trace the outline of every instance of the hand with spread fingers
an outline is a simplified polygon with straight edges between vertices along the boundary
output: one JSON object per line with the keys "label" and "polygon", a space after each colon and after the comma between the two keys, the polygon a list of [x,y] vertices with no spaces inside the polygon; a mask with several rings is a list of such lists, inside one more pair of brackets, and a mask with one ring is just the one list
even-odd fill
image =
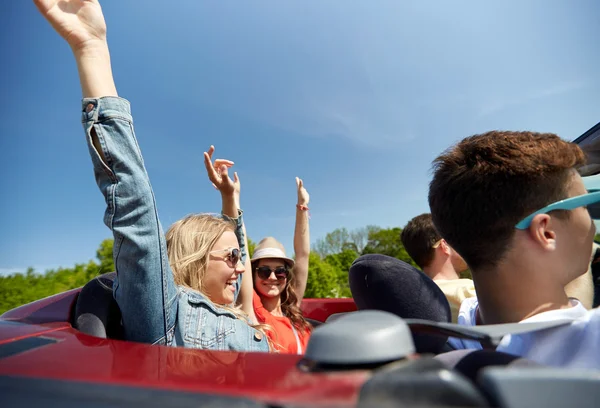
{"label": "hand with spread fingers", "polygon": [[212,161],[212,156],[215,150],[214,146],[211,145],[208,152],[204,152],[204,161],[208,176],[214,187],[221,192],[222,195],[230,195],[239,198],[240,190],[240,182],[236,171],[234,173],[234,179],[229,178],[228,169],[234,165],[234,162],[226,159],[215,159],[214,164]]}
{"label": "hand with spread fingers", "polygon": [[74,51],[78,51],[91,46],[97,43],[101,44],[106,42],[106,25],[100,4],[97,0],[34,0],[34,2],[40,12],[49,22],[59,35],[65,39]]}

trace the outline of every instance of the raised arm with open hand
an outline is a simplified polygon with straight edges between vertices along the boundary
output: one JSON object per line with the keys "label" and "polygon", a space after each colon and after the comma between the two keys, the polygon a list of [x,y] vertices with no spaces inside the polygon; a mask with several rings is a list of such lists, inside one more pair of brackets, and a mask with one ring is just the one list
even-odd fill
{"label": "raised arm with open hand", "polygon": [[223,214],[236,219],[238,215],[238,205],[240,185],[237,173],[234,172],[234,179],[229,178],[228,169],[234,165],[234,162],[226,159],[216,159],[213,164],[212,157],[215,149],[212,144],[207,152],[204,152],[204,162],[209,179],[215,188],[221,193],[223,208],[222,207]]}
{"label": "raised arm with open hand", "polygon": [[50,23],[60,36],[64,38],[74,51],[85,48],[98,43],[106,42],[106,25],[100,5],[97,0],[34,0],[35,4],[41,13]]}
{"label": "raised arm with open hand", "polygon": [[61,37],[65,39],[70,46],[76,59],[84,98],[90,97],[117,96],[117,92],[115,87],[110,64],[110,58],[106,38],[106,25],[100,4],[97,0],[34,0],[35,4],[41,13]]}
{"label": "raised arm with open hand", "polygon": [[[229,177],[228,171],[234,164],[234,162],[226,159],[218,159],[212,160],[215,149],[211,144],[208,152],[204,152],[204,161],[208,176],[214,187],[221,193],[222,199],[222,213],[227,216],[237,219],[240,206],[240,197],[241,183],[236,171],[233,180]],[[245,255],[244,261],[245,272],[242,276],[242,280],[239,294],[237,299],[237,303],[248,316],[251,322],[256,323],[256,318],[252,302],[253,290],[253,283],[250,256],[247,252],[248,245],[245,226],[242,222],[242,234],[240,247]]]}

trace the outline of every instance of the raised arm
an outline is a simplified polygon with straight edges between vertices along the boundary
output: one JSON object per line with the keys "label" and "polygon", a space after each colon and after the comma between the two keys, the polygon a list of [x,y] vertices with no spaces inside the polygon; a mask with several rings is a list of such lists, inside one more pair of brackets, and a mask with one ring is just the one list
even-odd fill
{"label": "raised arm", "polygon": [[94,167],[94,176],[107,205],[104,222],[112,230],[114,238],[113,256],[118,278],[114,286],[114,295],[121,311],[126,339],[141,342],[166,344],[172,342],[172,336],[177,310],[176,291],[168,261],[164,236],[159,222],[153,193],[135,136],[129,102],[118,97],[112,75],[109,51],[106,39],[106,26],[100,5],[97,0],[35,0],[36,6],[59,34],[68,42],[76,59],[83,95],[82,119],[89,150]]}
{"label": "raised arm", "polygon": [[298,306],[301,303],[306,289],[308,275],[310,248],[309,215],[308,213],[309,195],[304,187],[302,179],[296,178],[298,199],[296,209],[296,219],[294,237],[295,264],[294,268],[295,278],[295,289],[298,299]]}
{"label": "raised arm", "polygon": [[49,22],[59,35],[65,39],[71,48],[76,60],[82,91],[84,98],[96,98],[106,96],[118,96],[113,78],[108,47],[106,37],[106,25],[100,4],[97,0],[35,0],[34,2],[40,12]]}
{"label": "raised arm", "polygon": [[241,276],[236,302],[249,317],[252,323],[257,323],[252,302],[253,290],[253,281],[251,268],[250,257],[247,251],[248,246],[245,226],[240,208],[240,196],[241,184],[236,171],[233,180],[228,176],[228,169],[233,166],[233,162],[228,160],[218,159],[212,163],[212,155],[214,152],[214,146],[211,146],[208,152],[204,152],[204,160],[209,178],[215,188],[221,192],[222,200],[222,215],[236,221],[236,233],[242,254],[242,262],[244,263],[245,271]]}

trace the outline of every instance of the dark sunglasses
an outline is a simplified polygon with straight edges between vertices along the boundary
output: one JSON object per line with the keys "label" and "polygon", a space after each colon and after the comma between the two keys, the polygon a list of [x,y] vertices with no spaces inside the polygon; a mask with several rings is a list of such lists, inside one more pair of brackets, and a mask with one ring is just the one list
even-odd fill
{"label": "dark sunglasses", "polygon": [[289,270],[287,267],[281,266],[272,269],[268,266],[262,266],[256,268],[257,274],[258,277],[263,280],[268,280],[272,273],[274,273],[277,280],[283,280],[287,278],[289,274]]}
{"label": "dark sunglasses", "polygon": [[226,249],[213,251],[210,252],[211,254],[216,253],[230,252],[223,258],[227,261],[231,262],[231,266],[234,267],[240,262],[241,258],[241,252],[239,248],[230,248]]}

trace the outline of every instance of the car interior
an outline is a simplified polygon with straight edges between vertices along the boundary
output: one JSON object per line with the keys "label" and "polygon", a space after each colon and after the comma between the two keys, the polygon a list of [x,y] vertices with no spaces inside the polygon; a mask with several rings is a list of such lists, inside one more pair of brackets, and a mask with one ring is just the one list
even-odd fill
{"label": "car interior", "polygon": [[[442,292],[433,281],[416,269],[401,279],[383,269],[353,268],[349,275],[353,298],[358,308],[356,312],[332,314],[323,322],[308,318],[314,329],[305,354],[299,360],[298,369],[307,372],[333,372],[368,369],[373,374],[361,388],[358,403],[359,407],[383,406],[388,407],[420,406],[437,407],[563,407],[568,406],[587,407],[596,406],[600,398],[600,374],[596,371],[552,368],[494,350],[500,339],[506,334],[548,329],[569,322],[534,323],[468,327],[451,324],[449,304]],[[95,277],[83,287],[77,299],[70,324],[82,333],[101,338],[124,340],[119,307],[113,297],[112,287],[117,273],[111,272]],[[589,156],[589,163],[580,170],[589,191],[600,190],[600,123],[575,140]],[[451,336],[483,342],[483,350],[453,350],[446,340]],[[597,298],[600,279],[600,249],[594,258],[593,267]],[[242,399],[231,399],[226,406],[268,406]],[[40,380],[29,387],[59,390],[63,385],[49,385],[50,381]],[[600,219],[600,204],[588,207],[593,219]],[[33,406],[44,399],[36,393],[29,393]],[[3,376],[0,380],[0,389],[15,385]],[[14,393],[28,385],[19,385]],[[179,406],[187,406],[183,397]],[[159,396],[149,406],[164,398]]]}

